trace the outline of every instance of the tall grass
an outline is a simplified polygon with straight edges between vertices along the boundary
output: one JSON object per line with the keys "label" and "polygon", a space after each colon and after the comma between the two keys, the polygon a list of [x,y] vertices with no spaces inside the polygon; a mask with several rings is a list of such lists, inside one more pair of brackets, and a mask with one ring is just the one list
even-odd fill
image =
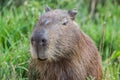
{"label": "tall grass", "polygon": [[[76,7],[78,10],[78,15],[76,20],[79,25],[80,25],[81,29],[93,39],[98,47],[102,57],[103,63],[104,76],[103,80],[119,80],[120,78],[120,30],[120,6],[116,3],[113,4],[111,1],[107,1],[107,3],[104,7],[100,5],[98,7],[98,11],[96,15],[95,16],[95,21],[91,20],[88,15],[87,13],[87,9],[88,8],[83,5],[83,0],[79,1],[80,0],[74,0],[73,3],[70,3],[69,0],[63,0],[59,1],[59,5],[57,5],[58,1],[56,0],[56,2],[48,0],[47,2],[43,1],[39,2],[39,0],[38,1],[34,1],[34,0],[29,1],[25,0],[22,6],[16,7],[16,6],[12,4],[12,6],[8,7],[9,5],[3,7],[1,11],[0,12],[0,79],[3,80],[25,80],[29,79],[27,77],[28,67],[30,56],[29,48],[30,40],[30,35],[35,23],[39,17],[39,15],[44,13],[44,8],[46,4],[47,4],[54,8],[70,9]],[[104,22],[106,24],[103,26]],[[69,4],[67,5],[64,4]],[[103,33],[104,30],[104,35]]]}

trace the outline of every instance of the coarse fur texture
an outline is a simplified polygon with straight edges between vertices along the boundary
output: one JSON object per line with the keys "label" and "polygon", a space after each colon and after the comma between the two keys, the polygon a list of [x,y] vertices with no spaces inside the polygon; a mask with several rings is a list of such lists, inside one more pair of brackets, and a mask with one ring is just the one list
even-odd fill
{"label": "coarse fur texture", "polygon": [[[74,10],[69,11],[57,9],[56,10],[52,10],[48,8],[47,9],[48,12],[41,16],[36,25],[33,31],[31,38],[31,52],[32,58],[29,65],[29,80],[85,80],[90,77],[94,80],[102,80],[102,71],[101,58],[97,48],[92,40],[81,30],[77,24],[74,19],[75,19],[76,11]],[[42,34],[42,40],[43,38],[46,40],[41,42],[40,38]],[[45,45],[40,45],[43,43],[45,43]]]}

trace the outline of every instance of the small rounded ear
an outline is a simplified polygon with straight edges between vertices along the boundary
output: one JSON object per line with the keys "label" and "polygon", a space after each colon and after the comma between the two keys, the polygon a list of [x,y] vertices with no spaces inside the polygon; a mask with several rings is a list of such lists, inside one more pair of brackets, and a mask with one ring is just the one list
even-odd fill
{"label": "small rounded ear", "polygon": [[47,12],[53,10],[48,6],[46,6],[45,11]]}
{"label": "small rounded ear", "polygon": [[74,20],[76,16],[78,11],[75,9],[71,10],[69,10],[68,13],[70,16],[72,20]]}

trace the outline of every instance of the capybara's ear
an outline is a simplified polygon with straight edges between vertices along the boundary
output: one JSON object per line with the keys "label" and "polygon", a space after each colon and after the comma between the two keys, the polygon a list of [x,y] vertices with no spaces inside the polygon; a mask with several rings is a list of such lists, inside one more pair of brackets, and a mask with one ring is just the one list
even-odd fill
{"label": "capybara's ear", "polygon": [[71,10],[68,11],[68,12],[72,20],[74,20],[76,16],[78,11],[75,9]]}
{"label": "capybara's ear", "polygon": [[53,10],[48,6],[46,6],[45,11],[47,12]]}

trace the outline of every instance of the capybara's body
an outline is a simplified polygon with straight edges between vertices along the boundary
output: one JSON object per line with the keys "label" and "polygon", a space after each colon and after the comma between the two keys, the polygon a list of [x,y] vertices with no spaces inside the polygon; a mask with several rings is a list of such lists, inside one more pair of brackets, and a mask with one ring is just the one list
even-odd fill
{"label": "capybara's body", "polygon": [[47,11],[49,11],[44,15],[42,15],[35,27],[32,34],[31,39],[31,51],[32,57],[31,61],[29,65],[29,80],[84,80],[89,79],[98,80],[102,80],[102,73],[101,58],[99,53],[96,47],[93,42],[84,32],[80,30],[78,25],[76,24],[74,20],[75,19],[76,11],[74,10],[68,11],[56,9],[57,10],[50,10],[48,7]]}

